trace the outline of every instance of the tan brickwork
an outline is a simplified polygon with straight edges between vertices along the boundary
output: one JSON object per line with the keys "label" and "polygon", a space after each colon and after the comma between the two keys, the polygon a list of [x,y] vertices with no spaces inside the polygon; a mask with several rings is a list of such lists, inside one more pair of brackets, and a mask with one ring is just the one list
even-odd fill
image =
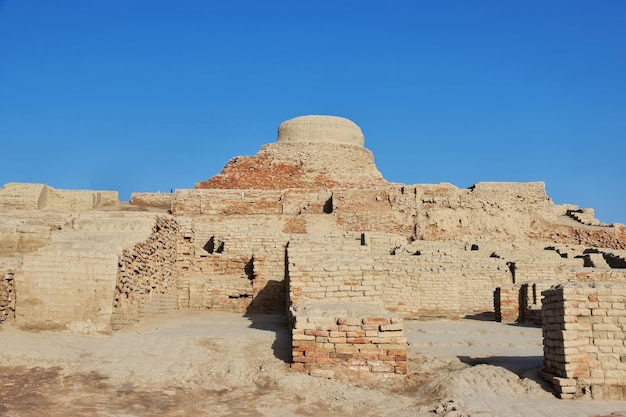
{"label": "tan brickwork", "polygon": [[145,240],[123,250],[118,263],[117,280],[115,288],[112,321],[113,330],[120,328],[138,321],[146,316],[177,309],[176,263],[178,247],[182,242],[182,237],[179,226],[175,219],[169,216],[161,216],[156,218],[151,235]]}
{"label": "tan brickwork", "polygon": [[549,290],[543,292],[543,318],[544,360],[542,374],[554,387],[558,395],[563,398],[589,397],[595,399],[626,399],[626,283],[574,283],[560,284]]}
{"label": "tan brickwork", "polygon": [[296,314],[293,319],[294,323],[292,331],[292,369],[301,370],[316,376],[332,378],[339,374],[364,373],[373,373],[379,376],[399,376],[407,374],[407,343],[401,318],[390,317],[386,312],[383,316],[359,316],[336,317],[332,316],[315,317]]}
{"label": "tan brickwork", "polygon": [[[117,192],[57,190],[42,184],[6,184],[0,191],[0,320],[15,317],[15,323],[22,328],[102,333],[128,325],[149,315],[174,309],[234,311],[251,314],[289,311],[294,323],[294,365],[319,376],[328,376],[337,369],[366,371],[370,374],[401,375],[405,372],[406,341],[402,339],[400,318],[495,318],[507,322],[536,322],[542,317],[537,294],[557,283],[604,281],[626,283],[626,227],[620,224],[604,225],[594,219],[593,210],[552,203],[542,183],[479,183],[464,189],[447,183],[403,185],[384,181],[357,125],[340,118],[314,116],[294,119],[283,125],[278,142],[262,146],[257,155],[232,158],[221,173],[188,189],[169,193],[134,193],[130,204],[118,202]],[[338,326],[356,326],[349,331],[361,335],[361,343],[347,342],[348,334]],[[337,312],[334,304],[352,306]],[[380,339],[395,339],[400,343],[386,343]],[[570,376],[558,376],[571,385]],[[346,344],[329,340],[345,338]],[[376,328],[370,320],[382,320]]]}

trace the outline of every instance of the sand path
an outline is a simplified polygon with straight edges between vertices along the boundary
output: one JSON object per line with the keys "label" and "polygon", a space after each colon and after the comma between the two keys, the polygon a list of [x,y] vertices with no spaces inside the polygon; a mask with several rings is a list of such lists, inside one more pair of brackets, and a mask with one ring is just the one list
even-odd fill
{"label": "sand path", "polygon": [[276,315],[241,316],[236,314],[186,311],[163,315],[113,334],[104,336],[25,332],[5,324],[0,331],[0,416],[228,416],[317,416],[321,415],[419,417],[442,415],[457,416],[552,416],[584,417],[626,410],[626,402],[590,401],[565,401],[554,398],[535,376],[541,364],[541,331],[537,328],[467,320],[459,321],[405,322],[410,346],[410,379],[401,388],[390,383],[369,387],[342,381],[314,378],[289,370],[289,334],[284,317]]}

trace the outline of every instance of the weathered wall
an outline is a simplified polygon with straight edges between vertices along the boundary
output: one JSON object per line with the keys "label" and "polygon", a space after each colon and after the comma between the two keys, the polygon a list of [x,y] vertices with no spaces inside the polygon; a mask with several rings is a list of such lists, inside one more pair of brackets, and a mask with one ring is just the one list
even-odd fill
{"label": "weathered wall", "polygon": [[314,376],[330,378],[357,374],[360,378],[387,376],[399,376],[407,374],[407,342],[404,332],[402,320],[385,311],[382,307],[378,309],[370,306],[347,306],[343,312],[334,311],[332,306],[316,303],[316,311],[309,311],[305,308],[294,312],[292,335],[292,369],[305,371]]}
{"label": "weathered wall", "polygon": [[172,193],[169,194],[165,193],[131,193],[131,205],[138,207],[146,207],[157,208],[167,210],[171,209],[171,205],[175,198],[176,194]]}
{"label": "weathered wall", "polygon": [[15,317],[17,325],[22,328],[40,330],[69,330],[82,332],[109,331],[113,305],[112,301],[117,275],[118,254],[95,249],[58,247],[50,246],[24,256],[22,271],[15,276],[16,293],[18,294]]}
{"label": "weathered wall", "polygon": [[288,256],[289,295],[291,303],[297,303],[300,299],[370,303],[382,301],[387,309],[405,317],[433,318],[438,317],[456,318],[493,311],[492,291],[495,287],[511,282],[510,271],[502,260],[496,258],[473,256],[471,252],[464,256],[455,256],[447,252],[416,256],[382,255],[371,253],[371,247],[367,245],[367,234],[347,234],[341,237],[317,237],[305,236],[289,241]]}
{"label": "weathered wall", "polygon": [[228,162],[221,173],[203,182],[196,183],[194,188],[211,189],[255,189],[278,190],[295,188],[304,189],[322,189],[365,188],[369,186],[383,186],[387,184],[375,166],[373,153],[365,148],[342,144],[324,143],[309,144],[299,143],[276,143],[262,146],[259,152],[254,156],[235,157]]}
{"label": "weathered wall", "polygon": [[421,256],[403,257],[389,256],[374,257],[375,272],[384,282],[383,300],[387,309],[405,317],[422,318],[450,318],[454,319],[493,312],[492,292],[494,288],[510,281],[510,275],[502,260],[486,258],[444,256],[438,257]]}
{"label": "weathered wall", "polygon": [[29,210],[34,210],[42,208],[45,204],[45,195],[44,190],[46,186],[42,184],[14,183],[6,183],[0,190],[0,209]]}
{"label": "weathered wall", "polygon": [[[125,248],[134,248],[138,243],[149,241],[159,220],[156,215],[147,213],[81,211],[53,215],[55,227],[49,230],[50,236],[46,245],[34,251],[23,254],[21,267],[15,270],[14,280],[16,297],[15,306],[15,322],[19,327],[32,329],[65,330],[84,332],[105,332],[111,330],[115,290],[118,278],[120,256]],[[168,235],[162,244],[171,246],[176,241]],[[157,251],[150,255],[152,259],[160,259]],[[154,272],[146,269],[139,269],[143,272]],[[37,211],[37,216],[44,213]]]}
{"label": "weathered wall", "polygon": [[146,316],[176,310],[178,301],[176,278],[178,270],[176,265],[179,247],[184,244],[184,239],[180,231],[180,227],[174,218],[167,216],[156,217],[151,235],[145,240],[129,248],[125,248],[119,258],[117,279],[115,287],[112,319],[112,326],[114,330],[136,322]]}
{"label": "weathered wall", "polygon": [[45,205],[40,208],[51,210],[67,210],[71,211],[78,210],[92,210],[97,206],[115,205],[118,201],[118,193],[115,191],[101,191],[79,190],[58,190],[47,186],[44,188],[45,198]]}
{"label": "weathered wall", "polygon": [[285,312],[285,248],[290,236],[281,232],[289,218],[281,218],[273,216],[252,215],[250,216],[205,216],[192,218],[193,240],[191,252],[187,299],[181,299],[180,308],[227,310],[252,313]]}
{"label": "weathered wall", "polygon": [[419,240],[437,240],[456,239],[469,236],[483,237],[488,235],[492,240],[507,241],[524,237],[532,228],[536,219],[555,219],[555,207],[546,194],[543,183],[479,183],[467,189],[461,189],[451,184],[442,183],[434,185],[400,185],[366,189],[333,190],[333,212],[338,216],[338,223],[348,230],[396,233]]}
{"label": "weathered wall", "polygon": [[110,191],[72,190],[60,190],[41,184],[15,183],[7,183],[0,190],[0,209],[29,210],[45,209],[54,210],[91,210],[98,206],[115,205],[118,201],[118,191]]}
{"label": "weathered wall", "polygon": [[287,252],[288,260],[289,300],[293,305],[303,299],[342,302],[353,302],[378,303],[383,295],[383,283],[382,274],[374,274],[374,264],[367,246],[360,245],[360,236],[355,234],[338,237],[306,236],[290,240]]}
{"label": "weathered wall", "polygon": [[626,283],[573,283],[561,284],[543,292],[543,311],[544,360],[542,374],[552,384],[561,398],[589,397],[596,399],[615,399],[622,400],[626,398],[626,346],[624,342],[626,335]]}
{"label": "weathered wall", "polygon": [[0,324],[6,320],[14,317],[15,307],[14,273],[12,270],[0,269]]}

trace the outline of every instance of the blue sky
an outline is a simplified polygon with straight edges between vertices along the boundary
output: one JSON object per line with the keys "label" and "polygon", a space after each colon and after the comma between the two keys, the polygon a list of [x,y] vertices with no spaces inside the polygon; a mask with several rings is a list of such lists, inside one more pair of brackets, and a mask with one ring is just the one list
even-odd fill
{"label": "blue sky", "polygon": [[42,182],[57,188],[118,190],[125,201],[132,192],[152,192],[189,187],[216,174],[235,155],[254,155],[263,144],[275,142],[278,125],[285,120],[305,114],[330,114],[349,118],[361,127],[385,179],[406,184],[449,182],[464,188],[481,181],[544,181],[549,195],[555,202],[595,208],[600,221],[626,223],[626,2],[621,0],[583,1],[485,1],[385,1],[351,0],[333,1],[69,0],[0,0],[0,142],[2,149],[0,182]]}

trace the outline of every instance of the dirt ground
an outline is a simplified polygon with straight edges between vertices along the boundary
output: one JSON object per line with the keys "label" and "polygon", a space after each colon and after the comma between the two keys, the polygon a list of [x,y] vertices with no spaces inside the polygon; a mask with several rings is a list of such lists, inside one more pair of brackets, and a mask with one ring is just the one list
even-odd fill
{"label": "dirt ground", "polygon": [[160,316],[111,335],[90,336],[60,333],[37,333],[18,330],[5,323],[0,329],[0,415],[13,417],[50,416],[330,416],[477,416],[558,416],[579,417],[625,412],[626,402],[581,400],[569,401],[556,399],[536,375],[542,360],[541,329],[534,327],[515,326],[477,320],[447,321],[405,321],[405,329],[410,343],[409,356],[410,373],[405,381],[387,380],[372,386],[351,382],[310,377],[289,369],[289,333],[284,316],[277,315],[242,316],[226,313],[183,311]]}

